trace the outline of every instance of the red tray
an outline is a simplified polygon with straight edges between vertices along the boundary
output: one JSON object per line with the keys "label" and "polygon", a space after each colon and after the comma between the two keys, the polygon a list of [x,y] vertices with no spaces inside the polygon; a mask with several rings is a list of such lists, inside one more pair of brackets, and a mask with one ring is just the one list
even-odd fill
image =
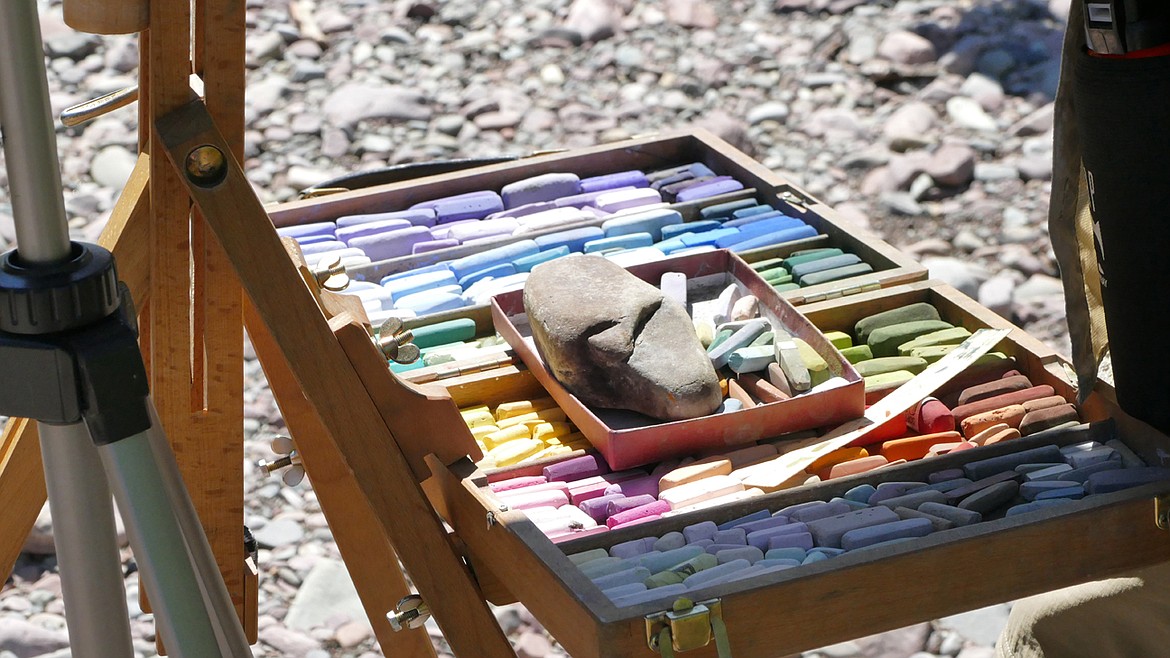
{"label": "red tray", "polygon": [[692,299],[697,284],[706,289],[708,284],[715,294],[734,280],[760,301],[761,316],[776,321],[810,345],[825,359],[832,374],[846,379],[847,385],[733,412],[665,423],[634,412],[587,407],[555,379],[539,355],[525,321],[516,324],[513,319],[524,313],[522,290],[499,294],[492,299],[492,313],[495,327],[571,420],[616,471],[677,456],[718,451],[801,430],[833,425],[861,416],[864,410],[864,386],[862,378],[825,336],[757,274],[746,262],[730,252],[721,250],[663,260],[629,268],[638,277],[656,285],[664,272],[681,272],[687,275]]}

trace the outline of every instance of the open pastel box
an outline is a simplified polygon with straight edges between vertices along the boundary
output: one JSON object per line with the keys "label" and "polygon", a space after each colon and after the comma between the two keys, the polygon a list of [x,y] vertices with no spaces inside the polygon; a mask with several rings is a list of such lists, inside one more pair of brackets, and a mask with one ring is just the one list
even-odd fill
{"label": "open pastel box", "polygon": [[630,268],[630,272],[645,281],[657,283],[665,272],[681,272],[688,277],[688,300],[709,300],[732,282],[759,300],[761,316],[808,343],[829,365],[830,374],[845,381],[840,385],[812,391],[778,402],[773,402],[731,412],[678,421],[662,422],[631,412],[591,409],[564,388],[545,365],[532,340],[523,310],[523,290],[494,296],[492,308],[496,328],[572,421],[614,469],[624,469],[671,457],[730,448],[791,432],[837,424],[861,415],[864,407],[861,378],[829,341],[740,258],[724,250],[669,259]]}

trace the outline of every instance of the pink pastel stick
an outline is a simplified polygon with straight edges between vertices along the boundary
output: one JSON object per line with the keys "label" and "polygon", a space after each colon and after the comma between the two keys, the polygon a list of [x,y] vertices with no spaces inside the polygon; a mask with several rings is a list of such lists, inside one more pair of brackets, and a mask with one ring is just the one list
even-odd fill
{"label": "pink pastel stick", "polygon": [[499,481],[489,484],[490,491],[499,492],[526,487],[538,484],[543,484],[548,481],[542,476],[522,476]]}
{"label": "pink pastel stick", "polygon": [[649,517],[659,517],[664,513],[670,510],[670,505],[664,501],[656,501],[610,516],[606,521],[606,525],[611,529],[637,521]]}

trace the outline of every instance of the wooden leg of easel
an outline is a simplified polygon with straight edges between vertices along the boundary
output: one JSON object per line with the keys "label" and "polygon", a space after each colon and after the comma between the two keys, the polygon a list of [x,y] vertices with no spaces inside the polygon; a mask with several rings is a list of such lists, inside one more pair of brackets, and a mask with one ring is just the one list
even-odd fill
{"label": "wooden leg of easel", "polygon": [[386,617],[401,598],[411,593],[398,565],[397,554],[354,479],[352,471],[338,452],[336,444],[304,396],[279,348],[250,304],[245,307],[245,323],[273,393],[281,410],[339,549],[357,590],[384,656],[436,656],[428,634],[423,629],[394,633]]}
{"label": "wooden leg of easel", "polygon": [[[0,520],[0,575],[10,574],[27,536],[46,500],[46,492],[35,422],[15,418],[9,420],[0,436],[0,498],[5,508]],[[145,192],[149,174],[149,158],[143,154],[139,160],[116,204],[98,243],[114,253],[120,279],[128,285],[136,301],[141,304],[149,279],[147,255],[141,247],[148,227],[149,202]]]}
{"label": "wooden leg of easel", "polygon": [[[407,570],[456,654],[468,657],[501,658],[515,655],[469,572],[415,478],[404,455],[323,316],[313,296],[294,267],[238,163],[229,157],[223,165],[222,176],[187,182],[187,190],[221,242],[259,316],[280,349],[304,395],[324,426],[328,427],[384,532],[391,537]],[[156,120],[154,128],[177,174],[189,154],[202,145],[210,145],[225,154],[231,152],[201,102],[195,101]]]}

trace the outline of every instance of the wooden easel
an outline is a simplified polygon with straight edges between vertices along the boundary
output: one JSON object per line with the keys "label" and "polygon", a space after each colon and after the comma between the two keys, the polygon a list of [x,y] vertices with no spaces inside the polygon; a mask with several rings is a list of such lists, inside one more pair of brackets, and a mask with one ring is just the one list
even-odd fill
{"label": "wooden easel", "polygon": [[[65,5],[70,24],[99,34],[140,32],[140,158],[99,242],[115,253],[121,278],[129,284],[140,309],[141,342],[157,407],[250,642],[256,639],[257,574],[247,566],[242,533],[242,327],[247,327],[381,647],[387,656],[435,656],[426,630],[392,631],[385,615],[409,592],[399,560],[424,598],[453,650],[459,655],[501,657],[514,655],[466,564],[421,487],[434,464],[466,466],[476,448],[445,392],[402,384],[392,376],[359,319],[360,309],[345,313],[345,301],[314,290],[292,262],[238,164],[243,145],[244,2],[196,0],[161,0],[121,3],[116,8],[78,1]],[[0,523],[0,572],[9,573],[46,498],[34,423],[12,418],[0,435],[0,497],[5,511]],[[196,98],[188,80],[192,72],[203,80],[204,99]],[[212,158],[188,164],[198,148]]]}

